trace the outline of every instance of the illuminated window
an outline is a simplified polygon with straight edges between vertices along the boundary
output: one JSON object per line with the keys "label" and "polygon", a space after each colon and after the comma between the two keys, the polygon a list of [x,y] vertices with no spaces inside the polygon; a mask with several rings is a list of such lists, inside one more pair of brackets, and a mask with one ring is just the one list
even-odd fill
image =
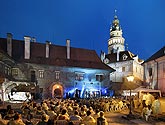
{"label": "illuminated window", "polygon": [[43,70],[39,70],[39,78],[44,78],[44,71]]}
{"label": "illuminated window", "polygon": [[58,80],[60,79],[60,71],[55,71],[55,79]]}
{"label": "illuminated window", "polygon": [[17,76],[18,74],[18,69],[17,68],[13,68],[12,71],[12,75]]}
{"label": "illuminated window", "polygon": [[96,74],[96,81],[100,81],[99,82],[103,81],[103,74]]}
{"label": "illuminated window", "polygon": [[84,79],[84,73],[80,73],[76,72],[75,76],[76,74],[75,79],[76,80],[80,81]]}

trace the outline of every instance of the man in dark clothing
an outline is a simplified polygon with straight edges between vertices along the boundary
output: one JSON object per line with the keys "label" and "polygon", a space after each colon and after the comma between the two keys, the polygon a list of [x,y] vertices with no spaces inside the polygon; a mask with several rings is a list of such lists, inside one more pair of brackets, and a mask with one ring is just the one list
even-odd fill
{"label": "man in dark clothing", "polygon": [[104,112],[102,111],[100,111],[99,115],[100,113],[100,117],[97,118],[97,125],[108,125],[107,120],[104,116]]}

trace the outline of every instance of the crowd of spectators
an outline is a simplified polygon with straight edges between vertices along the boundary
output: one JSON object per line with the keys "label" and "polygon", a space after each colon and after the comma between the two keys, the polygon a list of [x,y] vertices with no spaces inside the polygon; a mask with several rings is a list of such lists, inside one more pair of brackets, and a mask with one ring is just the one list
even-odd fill
{"label": "crowd of spectators", "polygon": [[[124,100],[123,98],[96,98],[94,99],[45,99],[41,101],[37,102],[33,100],[27,101],[23,103],[20,107],[20,108],[19,112],[12,109],[10,105],[8,105],[6,110],[4,114],[1,114],[0,121],[0,125],[108,125],[108,123],[106,117],[104,116],[104,112],[119,112],[126,109],[130,106],[130,102],[128,98],[128,100]],[[141,103],[142,107],[142,112],[150,106],[152,106],[156,105],[157,98],[151,102],[150,101],[146,101],[148,105],[143,106],[143,103]],[[136,104],[134,103],[133,104],[134,108],[139,108],[140,105],[136,106]],[[147,116],[147,121],[149,116],[148,117],[146,113],[144,114],[143,112],[143,116]],[[154,111],[149,112],[151,115],[151,112],[155,112],[159,109],[155,109]],[[133,103],[134,102],[134,100],[137,98],[133,98]]]}
{"label": "crowd of spectators", "polygon": [[40,101],[42,102],[37,102],[33,100],[24,102],[21,106],[20,109],[19,113],[12,109],[10,105],[7,108],[6,112],[3,114],[1,114],[0,123],[2,125],[18,125],[19,122],[19,125],[59,125],[63,124],[70,125],[78,125],[82,124],[87,125],[103,125],[101,124],[108,125],[107,120],[104,115],[104,112],[115,111],[120,111],[127,107],[127,103],[120,99],[106,98],[98,98],[96,99],[47,99]]}

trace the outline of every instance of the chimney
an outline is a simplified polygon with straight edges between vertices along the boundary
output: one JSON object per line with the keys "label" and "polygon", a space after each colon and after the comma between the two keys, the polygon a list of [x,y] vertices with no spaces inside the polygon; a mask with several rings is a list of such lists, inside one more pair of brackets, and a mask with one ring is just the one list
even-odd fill
{"label": "chimney", "polygon": [[46,58],[49,58],[50,46],[51,42],[50,41],[46,41]]}
{"label": "chimney", "polygon": [[25,44],[24,48],[25,46],[24,51],[24,58],[26,59],[30,59],[30,44],[31,38],[28,36],[25,36],[24,38]]}
{"label": "chimney", "polygon": [[70,59],[70,40],[68,38],[66,41],[67,53],[67,59]]}
{"label": "chimney", "polygon": [[7,33],[7,52],[9,56],[12,56],[12,34],[11,33]]}

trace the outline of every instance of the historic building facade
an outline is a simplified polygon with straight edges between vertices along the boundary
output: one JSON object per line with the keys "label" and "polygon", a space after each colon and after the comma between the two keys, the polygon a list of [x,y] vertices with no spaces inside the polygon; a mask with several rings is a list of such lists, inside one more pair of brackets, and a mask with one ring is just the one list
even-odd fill
{"label": "historic building facade", "polygon": [[[94,50],[90,50],[70,47],[70,40],[66,40],[66,46],[53,45],[47,40],[45,44],[43,43],[39,43],[33,38],[26,36],[25,35],[24,40],[16,40],[12,38],[12,34],[8,33],[6,38],[0,38],[0,50],[4,53],[0,54],[6,55],[8,59],[12,62],[9,66],[3,61],[2,57],[0,61],[4,66],[2,67],[8,67],[7,69],[11,78],[6,77],[6,75],[2,75],[5,80],[1,82],[1,86],[3,86],[1,94],[5,100],[12,98],[13,94],[18,92],[25,91],[30,92],[35,98],[39,98],[68,97],[88,98],[89,97],[98,97],[101,95],[107,95],[108,89],[110,85],[110,73],[114,71],[113,69],[103,63],[98,56]],[[5,74],[8,72],[0,70]]]}
{"label": "historic building facade", "polygon": [[5,83],[12,80],[12,76],[11,78],[12,74],[10,68],[15,65],[15,62],[12,58],[11,59],[9,55],[4,52],[5,51],[0,50],[0,99],[3,100],[4,100],[4,91],[7,91],[7,88],[5,88]]}
{"label": "historic building facade", "polygon": [[143,63],[144,69],[144,82],[147,84],[148,88],[154,89],[158,89],[161,90],[162,94],[165,95],[165,83],[164,85],[165,81],[165,46],[164,46],[150,57]]}
{"label": "historic building facade", "polygon": [[[108,41],[108,54],[106,54],[103,52],[101,52],[101,60],[106,64],[116,70],[115,72],[110,73],[110,79],[114,86],[116,86],[115,90],[116,89],[120,89],[119,87],[125,83],[125,85],[128,84],[127,77],[131,75],[134,76],[134,80],[132,84],[135,87],[140,84],[142,83],[143,79],[144,72],[143,69],[143,65],[142,67],[143,60],[139,59],[138,55],[136,55],[127,50],[125,50],[125,40],[122,35],[122,33],[123,33],[118,19],[116,15],[115,15],[113,20],[112,25],[110,29],[110,38]],[[130,86],[128,86],[127,90],[129,87],[133,88]],[[120,84],[117,84],[118,83]]]}

